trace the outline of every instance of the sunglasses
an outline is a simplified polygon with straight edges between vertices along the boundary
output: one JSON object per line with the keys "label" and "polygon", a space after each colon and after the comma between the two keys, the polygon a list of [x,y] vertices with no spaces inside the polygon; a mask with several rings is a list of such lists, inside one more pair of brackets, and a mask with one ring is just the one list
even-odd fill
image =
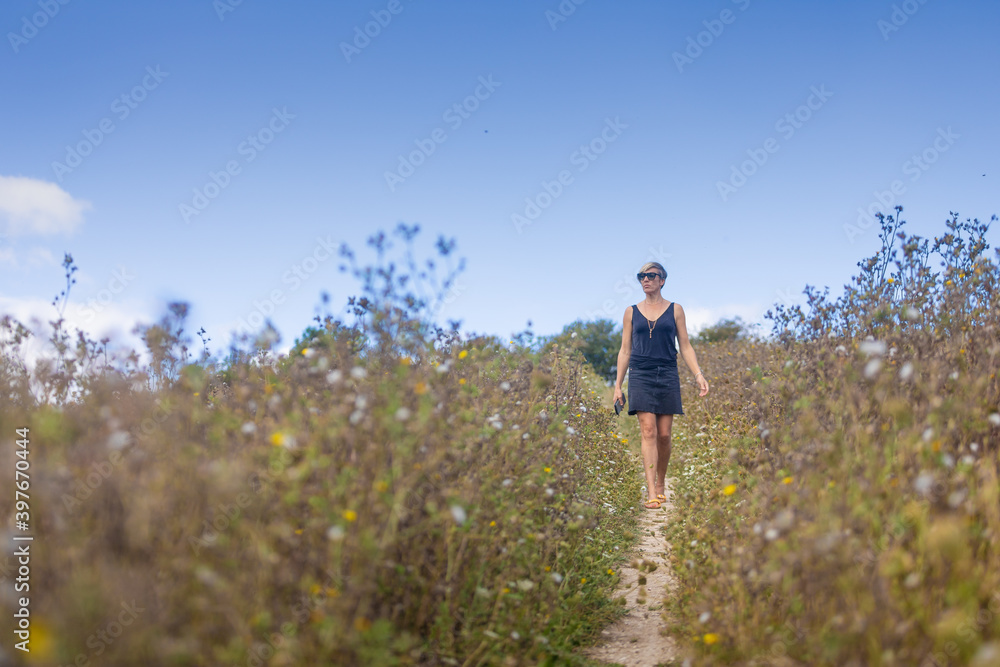
{"label": "sunglasses", "polygon": [[648,273],[638,273],[637,277],[640,282],[647,278],[654,280],[661,277],[661,274],[654,272],[650,272]]}

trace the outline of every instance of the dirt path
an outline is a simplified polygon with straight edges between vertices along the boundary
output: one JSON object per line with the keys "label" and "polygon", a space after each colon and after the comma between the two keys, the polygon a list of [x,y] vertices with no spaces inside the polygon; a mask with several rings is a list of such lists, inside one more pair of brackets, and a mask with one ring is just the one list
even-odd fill
{"label": "dirt path", "polygon": [[[668,664],[674,659],[676,648],[672,638],[661,635],[664,624],[663,617],[663,599],[671,594],[676,585],[666,559],[669,546],[662,534],[662,525],[674,519],[673,496],[668,477],[665,494],[669,500],[658,510],[644,510],[639,526],[641,537],[631,563],[622,567],[620,585],[615,597],[625,596],[628,614],[603,631],[603,638],[600,644],[582,651],[588,658],[631,667],[654,667],[659,664]],[[645,584],[641,584],[641,577],[645,577]]]}

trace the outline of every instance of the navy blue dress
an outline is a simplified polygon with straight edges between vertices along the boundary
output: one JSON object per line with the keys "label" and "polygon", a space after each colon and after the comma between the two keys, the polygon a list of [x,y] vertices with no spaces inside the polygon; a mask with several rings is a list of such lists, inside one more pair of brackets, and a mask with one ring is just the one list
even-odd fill
{"label": "navy blue dress", "polygon": [[[674,342],[677,332],[674,316],[674,303],[672,302],[654,323],[650,323],[642,314],[636,305],[632,305],[632,348],[629,363],[628,397],[629,415],[642,411],[658,414],[683,414],[677,363],[677,351]],[[654,328],[650,336],[650,325]]]}

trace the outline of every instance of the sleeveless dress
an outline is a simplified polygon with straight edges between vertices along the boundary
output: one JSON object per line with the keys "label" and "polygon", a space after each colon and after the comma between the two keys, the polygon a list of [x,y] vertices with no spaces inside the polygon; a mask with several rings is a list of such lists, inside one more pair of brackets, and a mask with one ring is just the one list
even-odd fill
{"label": "sleeveless dress", "polygon": [[657,414],[683,414],[677,363],[677,352],[674,341],[677,331],[674,316],[674,303],[672,302],[655,322],[651,337],[649,329],[650,323],[642,314],[636,305],[632,305],[632,348],[628,370],[628,414],[633,415],[640,410]]}

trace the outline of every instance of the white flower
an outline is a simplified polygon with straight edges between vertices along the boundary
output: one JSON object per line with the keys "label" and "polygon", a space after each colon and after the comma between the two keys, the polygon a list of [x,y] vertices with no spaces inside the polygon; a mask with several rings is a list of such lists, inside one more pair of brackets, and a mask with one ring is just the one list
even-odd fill
{"label": "white flower", "polygon": [[778,530],[774,528],[769,528],[765,533],[765,539],[772,541],[778,538],[780,534]]}
{"label": "white flower", "polygon": [[951,468],[955,466],[955,461],[953,457],[948,453],[944,453],[941,457],[941,462],[947,467]]}
{"label": "white flower", "polygon": [[511,386],[509,382],[505,381],[502,381],[499,386],[502,391],[506,392],[506,391],[510,390]]}
{"label": "white flower", "polygon": [[700,614],[699,619],[698,619],[700,623],[704,623],[708,621],[711,617],[711,613],[709,611],[705,611]]}
{"label": "white flower", "polygon": [[882,364],[881,360],[877,358],[873,358],[867,363],[863,371],[866,378],[871,379],[876,376],[881,368]]}
{"label": "white flower", "polygon": [[503,480],[502,485],[505,487],[509,487],[512,483],[512,479],[508,478]]}
{"label": "white flower", "polygon": [[119,430],[112,433],[109,437],[107,442],[107,446],[112,449],[119,450],[128,445],[131,440],[131,436],[128,432]]}
{"label": "white flower", "polygon": [[517,585],[518,589],[524,591],[528,591],[532,590],[535,586],[534,582],[530,580],[524,579],[526,580],[521,580],[517,581]]}
{"label": "white flower", "polygon": [[356,366],[351,369],[350,373],[352,378],[357,379],[362,379],[366,377],[367,373],[366,369],[360,366]]}
{"label": "white flower", "polygon": [[876,355],[880,356],[884,354],[886,350],[886,345],[883,341],[869,340],[865,340],[859,344],[859,350],[863,353],[868,356]]}
{"label": "white flower", "polygon": [[920,312],[912,306],[907,306],[904,310],[904,316],[907,320],[916,321],[920,316]]}
{"label": "white flower", "polygon": [[519,640],[521,638],[520,634],[516,631],[512,631],[510,637],[515,640]]}
{"label": "white flower", "polygon": [[956,370],[949,375],[949,378],[953,380],[957,380],[959,377],[959,372]]}
{"label": "white flower", "polygon": [[545,490],[546,494],[549,496],[555,495],[554,494],[554,489],[547,487]]}
{"label": "white flower", "polygon": [[449,362],[445,362],[437,367],[436,370],[437,373],[442,374],[448,372],[450,368]]}
{"label": "white flower", "polygon": [[912,377],[913,373],[913,364],[908,361],[903,364],[900,370],[899,375],[902,380],[907,381]]}
{"label": "white flower", "polygon": [[922,435],[923,442],[929,442],[933,438],[934,432],[933,427],[929,427],[925,429]]}
{"label": "white flower", "polygon": [[842,355],[846,355],[848,352],[847,348],[843,345],[841,344],[836,347],[835,350],[836,353]]}
{"label": "white flower", "polygon": [[452,505],[450,508],[452,516],[456,522],[460,525],[464,524],[466,520],[467,516],[466,511],[459,505]]}
{"label": "white flower", "polygon": [[326,534],[328,539],[335,541],[341,540],[344,536],[344,530],[340,525],[336,525],[329,528]]}
{"label": "white flower", "polygon": [[349,417],[349,421],[352,425],[356,425],[363,417],[365,413],[361,410],[354,410]]}
{"label": "white flower", "polygon": [[576,430],[572,428],[574,427],[567,426],[566,431],[569,435],[571,435],[575,434]]}
{"label": "white flower", "polygon": [[1000,427],[1000,414],[996,413],[993,413],[988,416],[988,420],[991,424],[995,426]]}
{"label": "white flower", "polygon": [[355,405],[358,410],[363,410],[367,404],[367,400],[365,396],[361,394],[358,394],[355,400]]}
{"label": "white flower", "polygon": [[927,496],[930,492],[934,483],[934,478],[932,474],[927,472],[922,472],[916,479],[914,482],[914,488],[920,495]]}
{"label": "white flower", "polygon": [[314,356],[317,352],[313,349],[307,347],[302,350],[302,355],[306,357],[307,358]]}
{"label": "white flower", "polygon": [[576,332],[572,332],[571,334],[571,338],[573,338],[577,337],[577,333]]}
{"label": "white flower", "polygon": [[336,384],[340,382],[342,378],[342,372],[338,369],[336,369],[327,374],[326,379],[328,383],[332,384]]}
{"label": "white flower", "polygon": [[247,421],[243,424],[241,428],[241,432],[248,435],[254,433],[256,430],[256,425],[252,422]]}
{"label": "white flower", "polygon": [[395,418],[400,421],[405,421],[410,417],[411,413],[407,407],[403,406],[398,409],[395,413]]}

